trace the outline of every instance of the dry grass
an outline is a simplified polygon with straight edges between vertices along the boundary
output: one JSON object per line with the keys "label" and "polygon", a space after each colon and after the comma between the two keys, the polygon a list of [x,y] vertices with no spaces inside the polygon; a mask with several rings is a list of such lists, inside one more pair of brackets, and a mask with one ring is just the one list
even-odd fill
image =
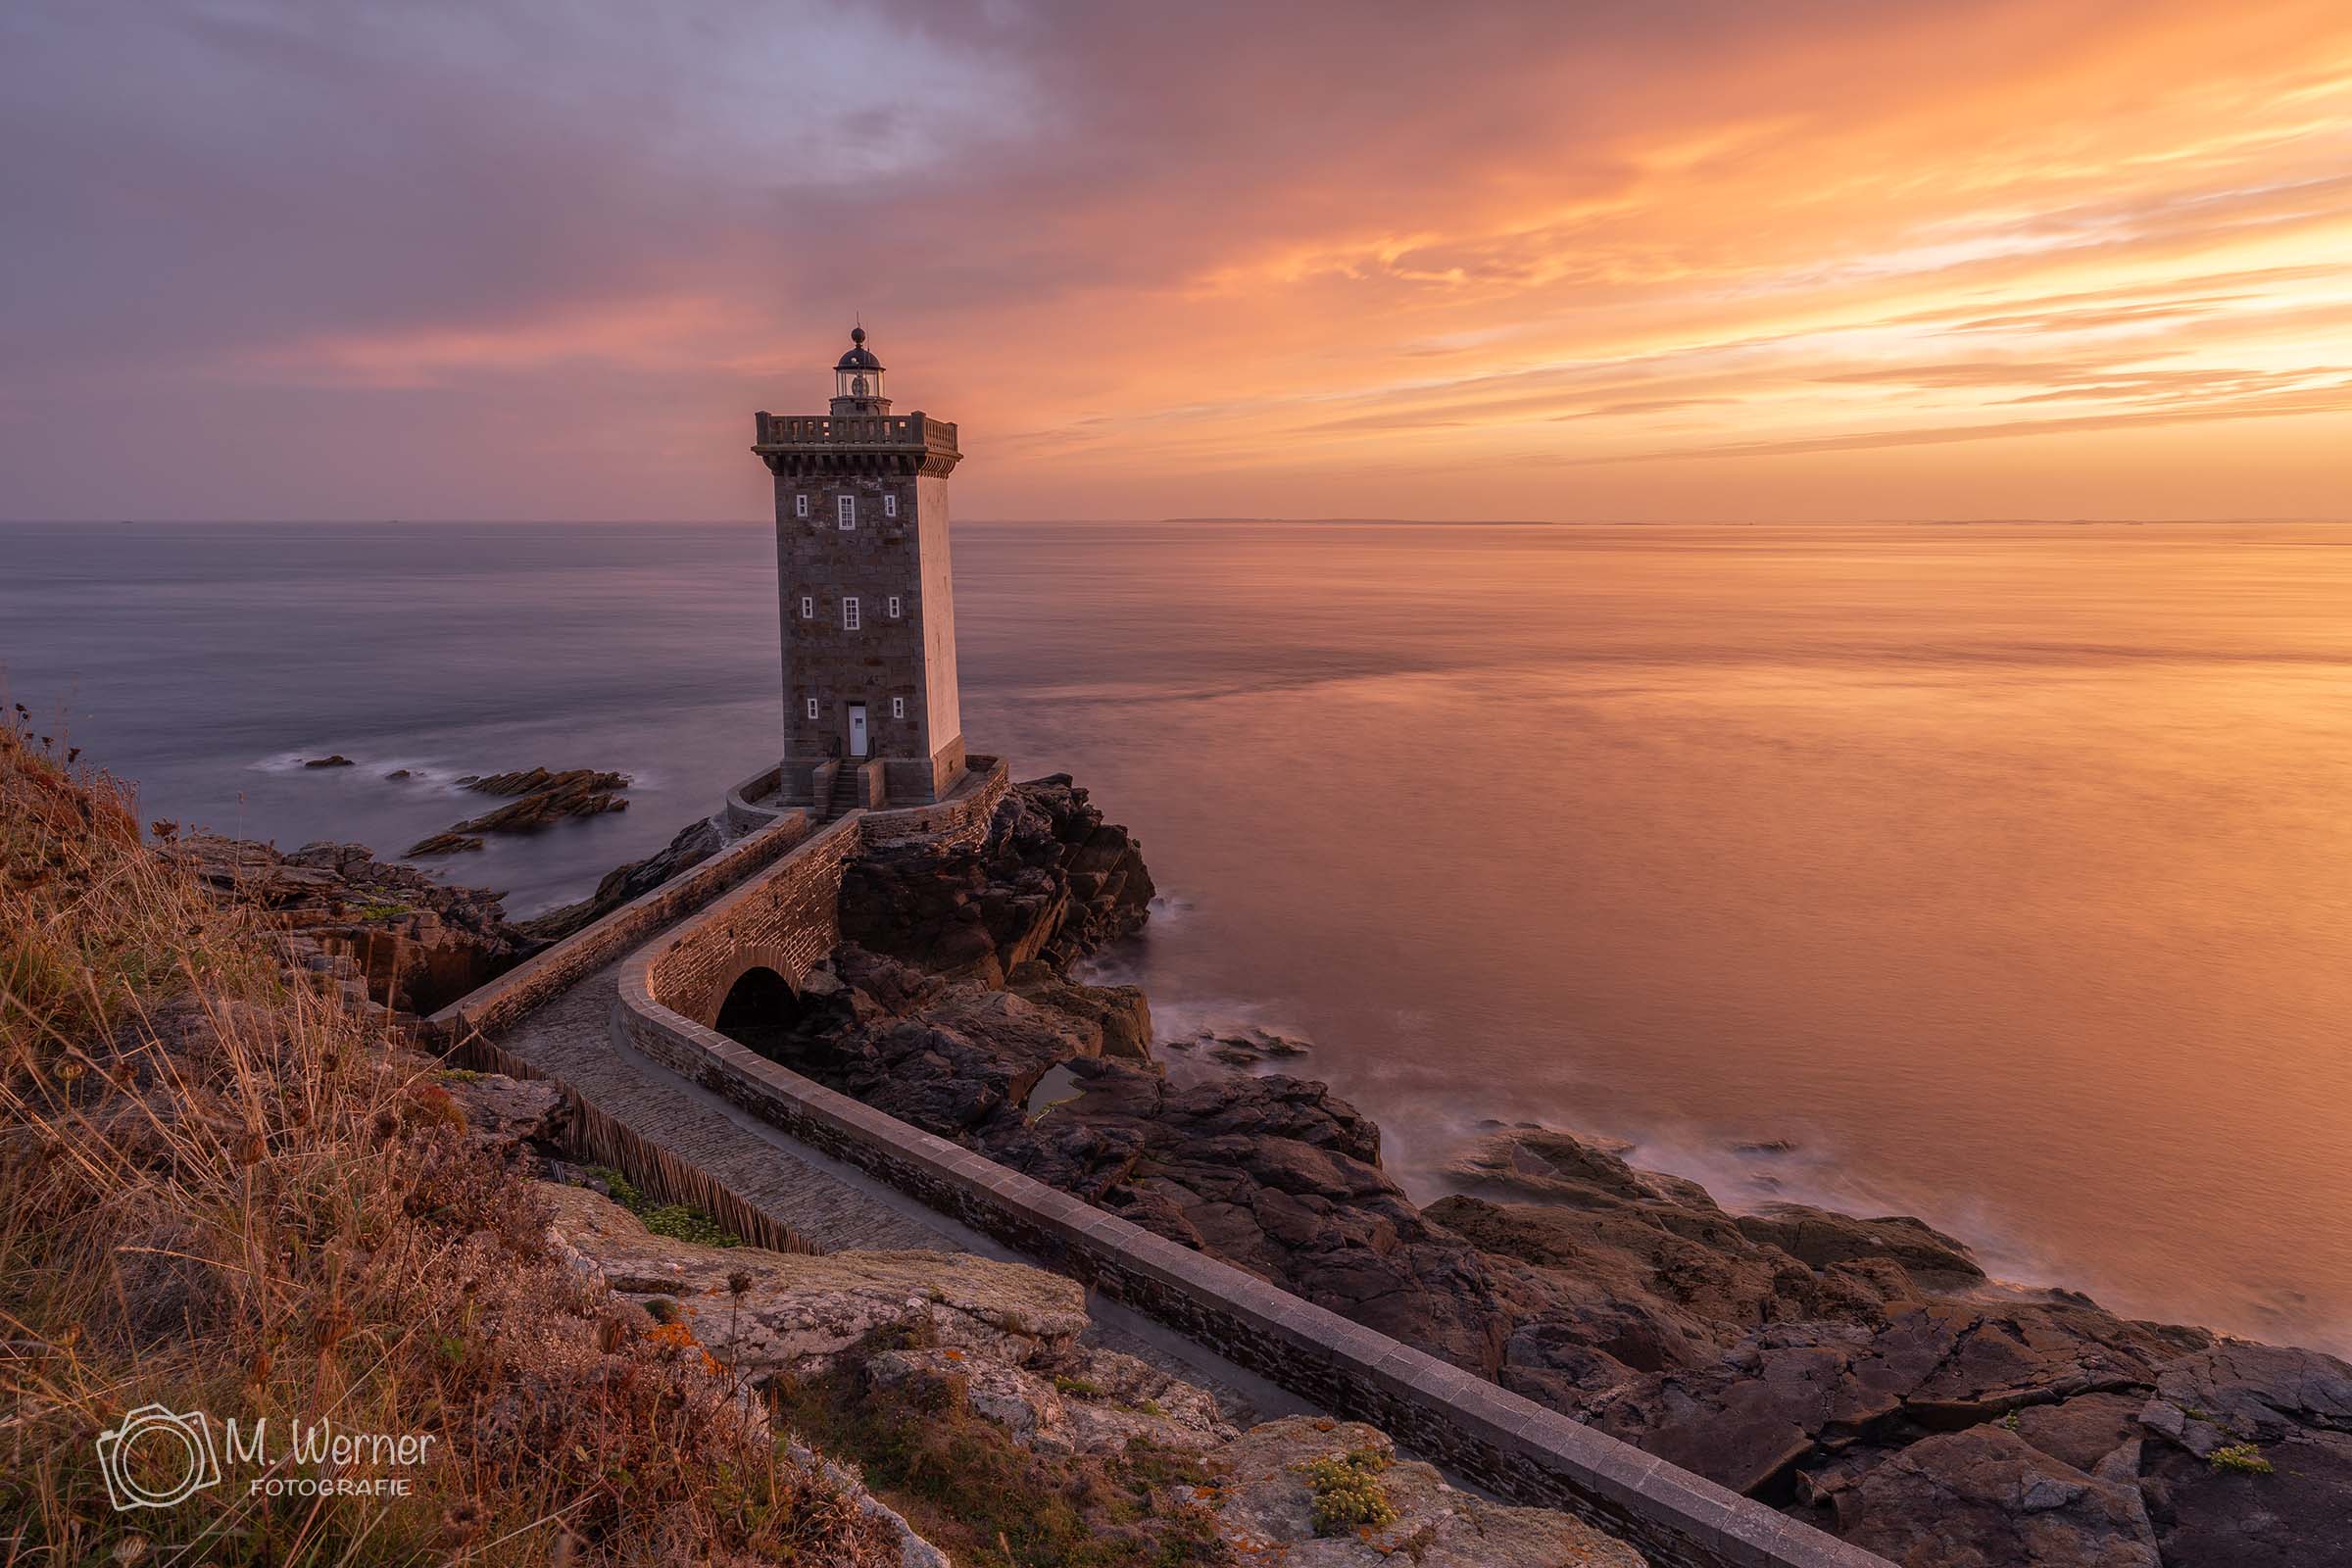
{"label": "dry grass", "polygon": [[[762,1412],[715,1375],[699,1348],[645,1332],[550,1255],[526,1181],[466,1139],[462,1110],[374,1024],[284,975],[268,933],[243,911],[215,906],[170,859],[144,848],[125,795],[105,779],[76,773],[14,725],[0,729],[0,1563],[699,1562],[878,1563],[897,1559],[895,1539],[832,1486],[781,1456]],[[421,1467],[359,1466],[350,1475],[406,1477],[408,1496],[256,1495],[253,1481],[333,1474],[317,1464],[239,1465],[223,1451],[224,1483],[169,1509],[116,1512],[92,1442],[129,1410],[151,1403],[269,1426],[272,1459],[295,1422],[349,1432],[431,1435]]]}

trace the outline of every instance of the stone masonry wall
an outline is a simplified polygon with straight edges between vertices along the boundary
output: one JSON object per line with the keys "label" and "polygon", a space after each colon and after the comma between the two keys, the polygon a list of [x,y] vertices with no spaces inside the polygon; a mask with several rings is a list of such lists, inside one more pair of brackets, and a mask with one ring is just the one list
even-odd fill
{"label": "stone masonry wall", "polygon": [[[1508,1498],[1566,1509],[1638,1545],[1661,1568],[1889,1568],[1881,1559],[1210,1257],[1195,1252],[774,1064],[708,1027],[735,977],[760,962],[796,982],[836,941],[839,872],[868,830],[897,812],[851,815],[804,842],[754,880],[634,954],[620,968],[613,1038],[796,1137],[1054,1268],[1077,1278],[1336,1413],[1376,1423],[1421,1454]],[[942,827],[969,833],[988,821],[974,795],[959,815]]]}
{"label": "stone masonry wall", "polygon": [[[770,968],[796,987],[839,941],[838,899],[844,867],[863,846],[925,838],[945,845],[979,841],[1009,784],[1004,762],[990,757],[971,782],[946,802],[898,809],[853,812],[798,843],[789,853],[692,919],[693,939],[667,945],[653,983],[673,1008],[703,1023],[712,1022],[734,983],[754,968]],[[806,811],[790,811],[805,821]]]}
{"label": "stone masonry wall", "polygon": [[425,1028],[442,1039],[497,1032],[587,975],[620,958],[659,931],[777,860],[808,834],[812,818],[806,808],[788,808],[761,815],[749,835],[680,876],[645,894],[430,1016]]}
{"label": "stone masonry wall", "polygon": [[859,816],[840,818],[803,843],[765,873],[720,899],[694,920],[691,940],[664,940],[647,951],[660,954],[649,969],[650,983],[674,1010],[705,1024],[713,1022],[731,987],[746,973],[760,966],[771,969],[797,988],[839,942],[838,902],[843,868],[860,847]]}

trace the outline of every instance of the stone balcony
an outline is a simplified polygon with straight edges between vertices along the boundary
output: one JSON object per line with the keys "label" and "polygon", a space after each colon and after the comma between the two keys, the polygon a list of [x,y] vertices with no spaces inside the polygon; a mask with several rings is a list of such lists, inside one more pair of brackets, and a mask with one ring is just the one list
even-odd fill
{"label": "stone balcony", "polygon": [[811,448],[884,450],[958,454],[956,424],[933,418],[919,412],[905,416],[780,416],[761,411],[756,415],[756,450],[762,452]]}

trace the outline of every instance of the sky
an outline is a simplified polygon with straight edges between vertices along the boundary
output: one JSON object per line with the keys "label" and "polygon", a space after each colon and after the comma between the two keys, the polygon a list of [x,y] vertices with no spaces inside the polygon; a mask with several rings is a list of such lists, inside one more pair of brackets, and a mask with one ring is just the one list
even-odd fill
{"label": "sky", "polygon": [[1784,520],[1975,517],[2352,517],[2352,7],[2339,0],[1927,0],[1490,4],[795,4],[793,0],[13,1],[0,20],[0,518],[759,518],[772,504],[750,446],[753,411],[820,411],[851,320],[862,317],[899,404],[959,422],[958,517],[1126,518],[1201,515]]}

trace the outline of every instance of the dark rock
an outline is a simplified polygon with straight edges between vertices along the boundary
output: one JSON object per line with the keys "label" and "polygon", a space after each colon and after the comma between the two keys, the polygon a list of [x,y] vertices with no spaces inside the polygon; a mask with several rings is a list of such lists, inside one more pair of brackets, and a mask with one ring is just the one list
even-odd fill
{"label": "dark rock", "polygon": [[1190,1051],[1200,1050],[1219,1063],[1245,1068],[1257,1066],[1270,1058],[1293,1058],[1309,1054],[1312,1048],[1303,1041],[1261,1028],[1253,1027],[1235,1033],[1221,1033],[1212,1029],[1202,1029],[1188,1039],[1171,1043],[1177,1050]]}
{"label": "dark rock", "polygon": [[1730,1147],[1733,1152],[1748,1155],[1778,1155],[1796,1152],[1800,1145],[1786,1138],[1733,1143]]}
{"label": "dark rock", "polygon": [[839,907],[845,940],[873,952],[996,986],[1033,959],[1064,975],[1075,958],[1143,927],[1153,889],[1137,846],[1124,829],[1108,824],[1065,774],[1015,786],[999,805],[982,845],[950,849],[913,845],[868,852],[847,869]]}
{"label": "dark rock", "polygon": [[1080,1021],[1090,1029],[1093,1047],[1085,1054],[1142,1062],[1152,1060],[1152,1026],[1148,999],[1141,989],[1132,985],[1095,986],[1070,983],[1046,964],[1034,960],[1021,966],[1008,979],[1010,992],[1038,1005],[1054,1009]]}
{"label": "dark rock", "polygon": [[480,833],[536,831],[559,819],[623,810],[629,803],[620,793],[631,781],[623,774],[587,769],[574,769],[552,773],[542,767],[527,770],[461,780],[465,788],[491,795],[515,797],[510,804],[420,841],[405,853],[412,858],[481,848]]}
{"label": "dark rock", "polygon": [[327,757],[306,760],[303,765],[308,768],[345,767],[355,765],[350,759],[340,754],[335,754]]}
{"label": "dark rock", "polygon": [[2074,1468],[1999,1428],[1980,1428],[1917,1442],[1835,1494],[1836,1517],[1844,1539],[1904,1568],[2161,1568],[2156,1536],[2135,1485],[2128,1476],[2096,1476]]}
{"label": "dark rock", "polygon": [[2298,1429],[2295,1435],[2260,1447],[2260,1457],[2270,1471],[2249,1473],[2219,1466],[2184,1449],[2152,1441],[2139,1482],[2166,1568],[2352,1568],[2352,1435],[2330,1430]]}
{"label": "dark rock", "polygon": [[1703,1187],[1687,1179],[1632,1167],[1622,1156],[1635,1147],[1626,1141],[1528,1125],[1485,1133],[1469,1145],[1448,1167],[1446,1173],[1470,1190],[1582,1204],[1596,1198],[1653,1200],[1709,1212],[1720,1212]]}
{"label": "dark rock", "polygon": [[452,854],[479,852],[484,848],[484,839],[456,832],[441,832],[412,845],[405,853],[408,858],[435,858]]}
{"label": "dark rock", "polygon": [[693,822],[679,832],[664,849],[644,859],[622,865],[606,874],[588,899],[554,909],[518,924],[518,929],[539,940],[554,941],[568,936],[699,864],[723,847],[726,839],[716,817]]}
{"label": "dark rock", "polygon": [[1907,1215],[1863,1219],[1797,1203],[1774,1202],[1737,1220],[1740,1230],[1751,1240],[1770,1244],[1813,1266],[1872,1257],[1889,1257],[1926,1284],[1971,1285],[1985,1278],[1965,1245]]}
{"label": "dark rock", "polygon": [[2218,1428],[2229,1442],[2275,1442],[2309,1428],[2352,1433],[2352,1367],[2335,1357],[2313,1350],[2231,1342],[2167,1364],[2156,1379],[2157,1398]]}
{"label": "dark rock", "polygon": [[2140,1435],[2139,1414],[2146,1400],[2137,1394],[2089,1394],[2053,1405],[2029,1406],[2014,1413],[2015,1431],[2028,1443],[2078,1469],[2090,1471]]}
{"label": "dark rock", "polygon": [[387,781],[408,779],[413,776],[412,770],[404,767],[392,770],[383,776]]}

